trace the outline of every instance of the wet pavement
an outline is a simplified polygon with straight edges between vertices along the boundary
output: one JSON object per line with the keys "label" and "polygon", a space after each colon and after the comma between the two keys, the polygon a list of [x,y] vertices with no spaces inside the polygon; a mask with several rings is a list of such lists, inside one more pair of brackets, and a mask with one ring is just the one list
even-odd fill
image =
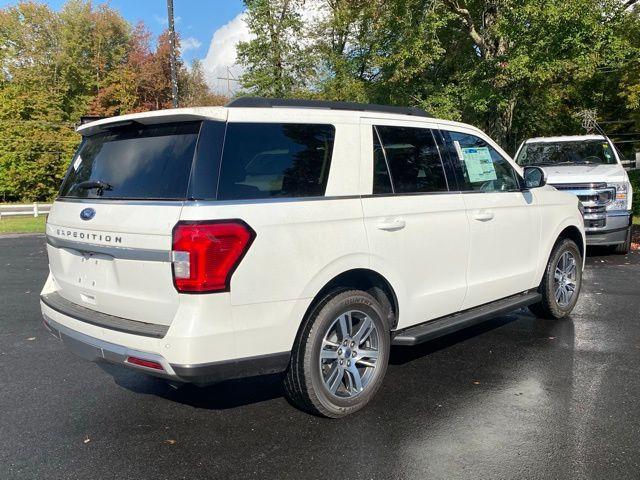
{"label": "wet pavement", "polygon": [[495,319],[482,325],[416,348],[396,347],[383,387],[370,405],[358,414],[338,421],[316,418],[295,410],[283,399],[277,376],[230,382],[202,389],[187,386],[176,391],[165,383],[121,368],[88,363],[73,356],[41,327],[38,296],[47,269],[43,237],[0,238],[0,479],[86,479],[109,478],[167,479],[328,478],[371,479],[411,478],[422,479],[634,479],[640,477],[640,254],[612,256],[603,251],[590,252],[580,301],[569,321],[538,320],[525,311]]}

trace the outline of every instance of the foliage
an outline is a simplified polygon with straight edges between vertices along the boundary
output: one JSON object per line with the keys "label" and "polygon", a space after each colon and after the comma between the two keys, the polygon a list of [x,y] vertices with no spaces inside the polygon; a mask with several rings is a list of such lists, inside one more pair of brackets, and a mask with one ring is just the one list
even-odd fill
{"label": "foliage", "polygon": [[640,215],[640,170],[633,170],[628,172],[629,179],[632,186],[633,196],[633,213],[636,217]]}
{"label": "foliage", "polygon": [[[23,1],[0,10],[0,201],[26,201],[51,199],[55,194],[73,151],[80,139],[73,127],[83,115],[109,116],[171,107],[171,93],[168,34],[162,34],[152,49],[150,34],[143,24],[132,26],[107,4],[94,5],[90,0],[69,0],[58,13],[44,5],[31,1]],[[205,83],[200,64],[195,64],[191,70],[178,59],[180,100],[186,106],[221,104],[226,99],[212,94]]]}
{"label": "foliage", "polygon": [[[508,151],[514,152],[521,140],[530,136],[580,132],[581,121],[577,114],[584,109],[597,109],[602,120],[633,118],[640,129],[640,8],[633,9],[634,0],[623,2],[615,0],[308,0],[303,4],[281,0],[246,0],[247,19],[255,39],[244,45],[240,59],[248,70],[242,81],[247,90],[263,95],[300,96],[421,106],[441,117],[469,122],[489,131]],[[289,61],[300,67],[304,74],[297,74],[295,68],[289,68],[286,83],[279,80],[280,71],[272,53],[284,49],[295,54]],[[277,6],[281,17],[291,19],[287,35],[272,37],[265,34],[273,28],[274,16],[264,13]],[[315,65],[312,71],[301,67]]]}
{"label": "foliage", "polygon": [[295,90],[298,84],[302,89],[311,72],[312,60],[303,44],[300,40],[303,34],[303,24],[300,9],[304,4],[304,0],[244,0],[250,12],[246,22],[256,38],[238,44],[237,54],[238,60],[246,65],[247,69],[242,78],[242,85],[254,87],[259,95],[281,97]]}

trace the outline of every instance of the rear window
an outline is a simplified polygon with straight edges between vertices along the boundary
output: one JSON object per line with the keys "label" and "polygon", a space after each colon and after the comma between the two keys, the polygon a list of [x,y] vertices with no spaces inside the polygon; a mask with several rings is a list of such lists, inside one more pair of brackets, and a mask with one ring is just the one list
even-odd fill
{"label": "rear window", "polygon": [[73,160],[60,191],[60,197],[84,198],[141,199],[180,200],[186,198],[190,174],[201,122],[184,122],[173,124],[151,125],[134,124],[120,127],[107,132],[85,137]]}
{"label": "rear window", "polygon": [[228,123],[218,183],[217,200],[274,198],[278,197],[303,197],[324,196],[329,173],[335,134],[335,128],[331,125],[322,124],[258,123]]}

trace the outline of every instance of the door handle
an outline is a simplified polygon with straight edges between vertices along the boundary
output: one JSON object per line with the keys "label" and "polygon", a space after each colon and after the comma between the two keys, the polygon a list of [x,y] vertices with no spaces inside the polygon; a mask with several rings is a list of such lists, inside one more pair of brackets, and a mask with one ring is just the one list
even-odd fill
{"label": "door handle", "polygon": [[484,222],[492,220],[494,218],[494,214],[492,211],[484,210],[479,210],[481,211],[476,211],[474,214],[474,219],[478,221]]}
{"label": "door handle", "polygon": [[399,219],[385,219],[377,224],[377,228],[381,230],[390,231],[394,231],[403,229],[406,225],[406,221]]}

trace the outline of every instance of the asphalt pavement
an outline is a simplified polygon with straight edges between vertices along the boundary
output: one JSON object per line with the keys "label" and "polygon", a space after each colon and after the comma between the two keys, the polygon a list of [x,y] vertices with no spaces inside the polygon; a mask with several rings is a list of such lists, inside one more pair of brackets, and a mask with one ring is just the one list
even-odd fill
{"label": "asphalt pavement", "polygon": [[206,388],[186,387],[175,389],[163,382],[119,367],[93,364],[75,357],[41,327],[38,297],[48,269],[43,236],[0,237],[0,479],[230,479],[409,479],[639,479],[640,471],[640,253],[617,257],[602,251],[590,252],[581,298],[570,319],[563,321],[538,320],[524,310],[415,348],[399,347],[393,350],[391,363],[381,390],[366,409],[341,421],[312,417],[291,407],[283,397],[277,376],[229,382]]}

